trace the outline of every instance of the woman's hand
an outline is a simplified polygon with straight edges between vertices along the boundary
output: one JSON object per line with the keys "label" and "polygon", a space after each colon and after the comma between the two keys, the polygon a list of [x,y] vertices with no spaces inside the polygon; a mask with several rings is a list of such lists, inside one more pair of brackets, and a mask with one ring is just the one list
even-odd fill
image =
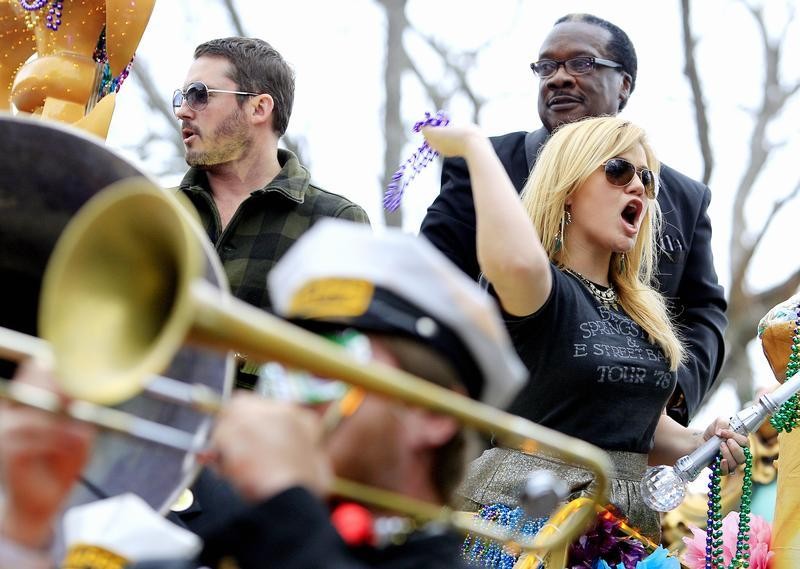
{"label": "woman's hand", "polygon": [[679,458],[689,455],[716,434],[721,438],[720,451],[722,455],[721,472],[724,476],[730,473],[740,464],[745,462],[744,448],[749,446],[748,437],[739,434],[730,429],[729,420],[721,417],[716,419],[703,431],[685,427],[681,425],[664,413],[662,413],[655,432],[653,448],[650,452],[648,457],[650,465],[674,465]]}
{"label": "woman's hand", "polygon": [[420,130],[425,137],[429,145],[445,157],[466,157],[474,149],[482,146],[491,148],[487,138],[477,126],[472,124],[464,125],[456,125],[450,124],[446,126],[425,127]]}
{"label": "woman's hand", "polygon": [[719,417],[707,427],[703,434],[703,442],[716,435],[722,439],[720,446],[721,457],[722,457],[720,468],[721,474],[726,475],[732,473],[740,464],[744,464],[745,460],[744,448],[749,447],[749,441],[747,436],[737,433],[730,429],[729,420],[725,418]]}

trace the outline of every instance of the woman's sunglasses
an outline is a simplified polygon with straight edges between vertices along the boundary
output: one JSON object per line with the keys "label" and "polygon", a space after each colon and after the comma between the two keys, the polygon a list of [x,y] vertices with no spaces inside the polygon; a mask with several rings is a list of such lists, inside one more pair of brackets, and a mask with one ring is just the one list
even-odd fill
{"label": "woman's sunglasses", "polygon": [[624,187],[631,183],[634,176],[638,173],[645,191],[645,195],[650,199],[655,199],[657,192],[655,176],[652,171],[646,168],[638,169],[629,161],[623,158],[612,158],[602,164],[604,168],[606,178],[609,183],[615,186]]}
{"label": "woman's sunglasses", "polygon": [[224,93],[248,96],[256,96],[260,94],[256,93],[209,88],[202,82],[197,81],[189,84],[185,90],[177,89],[173,92],[172,103],[174,111],[177,114],[184,100],[189,108],[197,112],[202,111],[208,105],[209,97],[209,93]]}

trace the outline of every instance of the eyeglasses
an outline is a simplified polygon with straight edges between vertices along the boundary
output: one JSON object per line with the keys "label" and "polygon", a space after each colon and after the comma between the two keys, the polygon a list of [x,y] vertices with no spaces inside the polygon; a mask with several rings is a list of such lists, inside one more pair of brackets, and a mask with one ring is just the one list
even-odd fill
{"label": "eyeglasses", "polygon": [[260,95],[257,93],[208,88],[203,82],[191,82],[185,90],[180,89],[176,89],[173,94],[172,101],[174,112],[177,114],[184,101],[189,108],[197,112],[201,111],[207,107],[210,93],[224,93],[249,96],[255,96]]}
{"label": "eyeglasses", "polygon": [[598,65],[613,68],[624,68],[621,64],[605,59],[587,56],[581,56],[562,61],[544,59],[530,64],[530,67],[536,75],[543,79],[552,76],[557,72],[559,67],[563,65],[566,71],[572,76],[583,75],[591,72]]}
{"label": "eyeglasses", "polygon": [[604,169],[606,178],[609,183],[615,186],[624,187],[631,183],[634,176],[638,173],[645,191],[645,195],[650,199],[655,199],[657,192],[655,177],[652,171],[646,168],[637,169],[634,164],[623,158],[612,158],[601,165]]}

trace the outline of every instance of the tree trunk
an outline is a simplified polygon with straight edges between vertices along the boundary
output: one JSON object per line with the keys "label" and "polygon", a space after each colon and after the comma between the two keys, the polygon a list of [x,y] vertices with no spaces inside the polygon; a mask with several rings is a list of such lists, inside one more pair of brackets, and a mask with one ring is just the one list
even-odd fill
{"label": "tree trunk", "polygon": [[[403,159],[402,153],[407,139],[402,123],[401,114],[401,85],[403,73],[406,69],[403,42],[403,34],[408,25],[405,14],[406,0],[379,0],[386,16],[386,48],[384,70],[385,100],[384,109],[384,125],[385,145],[383,163],[383,182],[382,186],[384,195],[388,184]],[[402,226],[402,209],[398,208],[395,212],[385,211],[385,219],[387,226]]]}

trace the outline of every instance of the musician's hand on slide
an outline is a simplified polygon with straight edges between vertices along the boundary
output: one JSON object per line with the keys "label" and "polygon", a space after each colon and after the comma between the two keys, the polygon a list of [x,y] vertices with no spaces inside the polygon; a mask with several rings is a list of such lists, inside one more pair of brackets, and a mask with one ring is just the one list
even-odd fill
{"label": "musician's hand on slide", "polygon": [[319,495],[327,494],[332,476],[322,444],[322,429],[319,417],[312,411],[288,403],[265,399],[252,393],[240,393],[235,395],[219,415],[211,440],[211,450],[207,457],[215,469],[232,483],[246,499],[253,501],[265,500],[293,486],[302,486]]}
{"label": "musician's hand on slide", "polygon": [[[27,547],[38,548],[47,544],[51,537],[52,524],[90,457],[94,429],[87,425],[28,407],[2,402],[0,406],[0,480],[6,500],[5,508],[0,517],[0,531],[6,537]],[[29,361],[21,364],[14,380],[52,389],[52,374],[39,364]]]}

